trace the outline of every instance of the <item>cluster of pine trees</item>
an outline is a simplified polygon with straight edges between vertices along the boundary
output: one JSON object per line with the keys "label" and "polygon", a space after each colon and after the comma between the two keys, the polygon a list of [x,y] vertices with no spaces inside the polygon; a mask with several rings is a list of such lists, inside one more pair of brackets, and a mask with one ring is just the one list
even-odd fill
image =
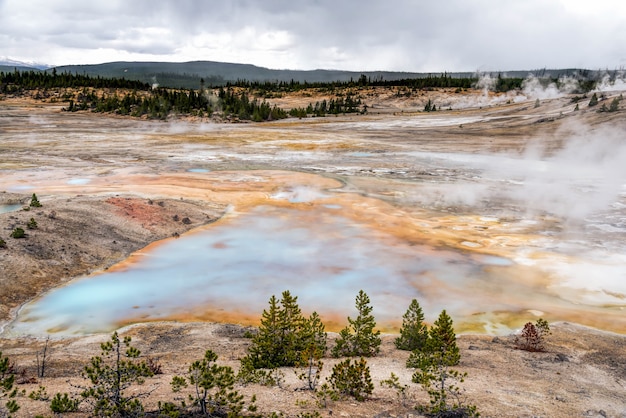
{"label": "cluster of pine trees", "polygon": [[367,106],[362,104],[362,100],[351,93],[347,93],[345,98],[341,96],[334,99],[318,101],[314,104],[310,103],[306,108],[292,108],[289,112],[289,116],[301,118],[311,115],[318,117],[322,117],[328,114],[334,115],[352,113],[359,113],[363,114],[367,112]]}
{"label": "cluster of pine trees", "polygon": [[206,96],[193,90],[172,90],[160,88],[152,90],[148,93],[140,94],[135,90],[120,96],[114,93],[110,94],[102,93],[99,97],[94,90],[90,91],[85,89],[74,98],[69,100],[66,110],[72,112],[84,110],[90,110],[96,112],[105,112],[138,117],[145,115],[152,119],[166,119],[170,113],[199,115],[210,115],[213,109]]}
{"label": "cluster of pine trees", "polygon": [[[310,390],[316,402],[315,412],[301,416],[320,417],[319,410],[340,399],[366,400],[372,395],[374,387],[366,358],[375,356],[380,352],[381,339],[368,295],[362,289],[356,297],[357,317],[348,317],[348,325],[341,331],[330,349],[325,328],[317,312],[304,317],[295,297],[288,291],[283,292],[280,299],[272,295],[267,309],[263,311],[258,331],[252,335],[247,355],[242,358],[239,370],[217,363],[217,355],[208,349],[202,358],[189,364],[187,373],[172,377],[173,401],[158,402],[158,411],[144,412],[143,399],[148,398],[153,389],[145,389],[141,386],[153,375],[161,373],[160,364],[140,358],[142,353],[131,345],[131,337],[122,338],[115,332],[108,341],[101,344],[101,355],[92,357],[83,370],[84,384],[73,384],[76,393],[58,393],[50,397],[43,386],[28,395],[32,400],[48,401],[53,414],[86,412],[94,416],[148,416],[171,417],[212,416],[245,416],[258,417],[255,396],[246,400],[235,388],[236,384],[282,385],[282,368],[292,367],[303,384],[300,390]],[[430,396],[430,405],[417,406],[422,412],[435,416],[478,417],[475,406],[458,404],[458,389],[452,382],[460,382],[465,375],[449,369],[459,363],[460,356],[451,319],[444,310],[430,329],[424,323],[424,316],[418,302],[414,299],[403,317],[403,324],[395,345],[399,349],[412,351],[406,366],[414,369],[413,381],[422,385]],[[19,410],[18,392],[15,386],[15,372],[0,351],[0,413],[12,414]],[[335,364],[330,375],[321,383],[322,359],[329,354],[343,360]],[[380,383],[400,391],[406,390],[392,372],[390,379]],[[40,370],[38,356],[38,374],[43,377],[43,362]],[[270,417],[283,416],[273,413]]]}

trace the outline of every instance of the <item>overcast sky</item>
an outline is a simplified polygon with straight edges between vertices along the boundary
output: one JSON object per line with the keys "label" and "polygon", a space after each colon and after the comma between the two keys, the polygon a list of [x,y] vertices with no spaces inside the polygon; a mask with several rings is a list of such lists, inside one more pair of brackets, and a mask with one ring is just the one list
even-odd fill
{"label": "overcast sky", "polygon": [[424,72],[561,68],[626,69],[626,0],[250,0],[0,0],[0,60],[6,59],[55,65],[100,63],[114,61],[167,61],[178,62],[200,60],[246,63],[277,69],[304,69],[383,70]]}

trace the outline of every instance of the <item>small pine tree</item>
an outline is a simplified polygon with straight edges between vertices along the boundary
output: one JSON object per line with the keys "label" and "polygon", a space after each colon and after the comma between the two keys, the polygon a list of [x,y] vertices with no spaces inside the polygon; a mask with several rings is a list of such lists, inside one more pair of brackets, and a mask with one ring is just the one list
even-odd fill
{"label": "small pine tree", "polygon": [[461,401],[463,393],[462,389],[458,386],[467,377],[467,373],[462,373],[456,370],[451,369],[438,354],[432,357],[430,363],[425,363],[413,374],[412,378],[413,382],[421,384],[429,396],[429,405],[425,406],[421,405],[417,407],[418,411],[428,416],[439,417],[457,417],[461,418],[478,417],[480,416],[475,405],[464,405]]}
{"label": "small pine tree", "polygon": [[429,331],[427,340],[420,350],[414,350],[409,357],[407,361],[407,367],[412,368],[420,368],[424,363],[429,364],[432,360],[433,356],[437,356],[438,361],[442,361],[448,366],[458,365],[460,358],[460,354],[459,349],[456,343],[456,336],[454,332],[452,320],[444,309]]}
{"label": "small pine tree", "polygon": [[19,239],[20,238],[24,238],[26,235],[24,229],[19,227],[17,227],[11,232],[10,236],[13,238]]}
{"label": "small pine tree", "polygon": [[71,398],[66,392],[62,394],[58,393],[51,399],[50,408],[53,413],[58,414],[62,414],[67,413],[74,412],[78,411],[78,407],[80,403],[80,400]]}
{"label": "small pine tree", "polygon": [[110,340],[101,344],[102,351],[101,356],[92,357],[89,365],[84,368],[83,377],[89,380],[92,385],[84,389],[81,393],[82,398],[93,403],[93,413],[98,416],[134,416],[139,415],[144,411],[140,399],[148,394],[128,389],[135,384],[140,385],[144,383],[144,378],[153,375],[144,361],[139,362],[135,360],[141,355],[140,351],[130,345],[131,337],[125,337],[122,341],[115,331]]}
{"label": "small pine tree", "polygon": [[6,241],[4,239],[0,238],[0,248],[6,248],[7,246]]}
{"label": "small pine tree", "polygon": [[614,98],[611,103],[608,110],[610,112],[615,112],[617,111],[619,107],[620,99],[618,98]]}
{"label": "small pine tree", "polygon": [[35,193],[33,193],[30,204],[30,207],[42,207],[42,205],[39,201]]}
{"label": "small pine tree", "polygon": [[369,357],[374,356],[379,352],[381,343],[380,331],[374,331],[376,324],[374,316],[371,313],[373,308],[370,305],[370,299],[364,291],[360,290],[356,298],[356,307],[359,315],[354,320],[348,317],[349,325],[340,331],[338,340],[332,350],[333,357],[352,356],[358,356]]}
{"label": "small pine tree", "polygon": [[408,309],[403,316],[403,323],[400,332],[400,337],[396,338],[395,343],[396,347],[401,350],[413,351],[421,349],[424,345],[428,337],[428,332],[427,327],[424,323],[424,316],[423,311],[417,300],[413,299],[410,304]]}
{"label": "small pine tree", "polygon": [[590,107],[596,106],[598,103],[598,98],[596,93],[594,93],[591,98],[588,105]]}
{"label": "small pine tree", "polygon": [[39,226],[38,225],[34,218],[32,218],[28,221],[27,226],[27,228],[30,229],[35,229]]}
{"label": "small pine tree", "polygon": [[[245,405],[244,396],[234,389],[236,376],[232,368],[228,366],[219,366],[215,363],[218,357],[213,351],[207,350],[203,359],[193,362],[189,368],[187,375],[183,377],[179,376],[174,376],[171,383],[173,392],[178,392],[190,385],[194,389],[188,396],[191,407],[204,416],[221,417],[240,416]],[[254,396],[248,408],[249,411],[256,411]],[[182,411],[188,408],[184,402],[181,406]]]}
{"label": "small pine tree", "polygon": [[533,352],[540,352],[545,350],[545,336],[551,333],[548,322],[540,317],[534,325],[530,322],[526,323],[522,330],[521,334],[515,338],[516,345],[520,349]]}
{"label": "small pine tree", "polygon": [[279,303],[275,295],[272,295],[269,301],[269,309],[263,311],[259,331],[253,338],[252,343],[249,349],[249,358],[253,367],[257,369],[260,368],[270,368],[279,367],[282,363],[282,350],[281,327],[279,317]]}
{"label": "small pine tree", "polygon": [[365,359],[363,357],[358,361],[354,361],[353,365],[350,358],[335,365],[329,380],[330,385],[332,389],[341,395],[349,396],[358,401],[363,401],[373,392],[374,386],[371,379],[370,370]]}
{"label": "small pine tree", "polygon": [[7,356],[5,358],[0,350],[0,403],[0,416],[9,416],[18,411],[20,407],[14,398],[16,397],[18,393],[17,388],[14,387],[15,383],[15,374]]}

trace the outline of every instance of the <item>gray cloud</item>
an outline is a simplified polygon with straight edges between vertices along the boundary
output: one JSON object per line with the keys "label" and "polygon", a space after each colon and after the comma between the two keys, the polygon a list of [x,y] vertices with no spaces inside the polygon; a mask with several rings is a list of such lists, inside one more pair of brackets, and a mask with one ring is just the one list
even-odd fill
{"label": "gray cloud", "polygon": [[448,0],[444,2],[405,0],[376,1],[372,0],[312,0],[305,2],[283,0],[177,1],[152,0],[120,1],[34,1],[2,0],[0,4],[0,57],[57,64],[101,62],[115,60],[209,60],[244,62],[275,68],[331,68],[361,70],[454,71],[526,69],[557,67],[613,68],[625,65],[626,10],[618,1],[596,0],[585,9],[585,2],[558,0],[528,0],[523,2],[503,0]]}

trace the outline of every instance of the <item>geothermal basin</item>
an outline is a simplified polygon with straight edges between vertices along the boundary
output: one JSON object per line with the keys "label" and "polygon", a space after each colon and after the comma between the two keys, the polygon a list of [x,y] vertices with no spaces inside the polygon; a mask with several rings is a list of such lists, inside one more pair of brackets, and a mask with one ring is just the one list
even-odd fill
{"label": "geothermal basin", "polygon": [[[564,119],[559,129],[534,124],[543,114],[527,114],[522,107],[506,107],[507,114],[482,117],[470,111],[441,114],[430,123],[391,115],[246,125],[153,122],[113,119],[85,114],[63,115],[43,108],[34,120],[31,112],[15,106],[4,119],[3,147],[10,151],[1,166],[0,190],[36,192],[42,200],[80,194],[107,197],[113,195],[199,199],[231,205],[226,214],[217,222],[173,239],[157,242],[111,268],[75,280],[24,305],[4,332],[10,335],[70,335],[108,332],[126,324],[148,321],[208,321],[256,324],[270,296],[289,289],[306,314],[316,310],[331,330],[345,326],[347,316],[354,316],[354,297],[361,288],[369,294],[380,329],[396,331],[412,298],[417,298],[431,322],[443,308],[451,314],[458,332],[505,334],[540,316],[552,321],[570,321],[617,332],[626,331],[626,199],[623,138],[610,129],[587,129],[594,120],[575,120],[584,128],[568,129]],[[563,108],[566,101],[556,101],[546,111]]]}

